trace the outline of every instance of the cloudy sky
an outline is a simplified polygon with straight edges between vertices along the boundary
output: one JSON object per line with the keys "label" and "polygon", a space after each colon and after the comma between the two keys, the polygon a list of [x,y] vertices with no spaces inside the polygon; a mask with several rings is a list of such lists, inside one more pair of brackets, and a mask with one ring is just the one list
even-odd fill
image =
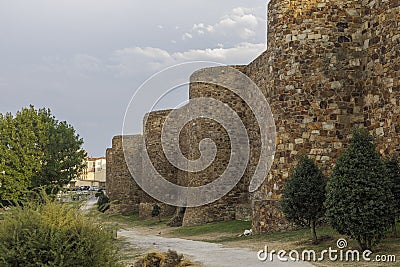
{"label": "cloudy sky", "polygon": [[[231,0],[227,1],[193,0],[48,0],[0,0],[0,113],[14,112],[33,103],[36,107],[48,107],[59,120],[67,120],[85,140],[85,146],[90,156],[103,156],[106,148],[110,146],[112,136],[121,134],[124,115],[130,99],[141,84],[152,75],[175,64],[191,61],[209,61],[227,64],[247,64],[265,50],[265,28],[266,0]],[[183,91],[163,103],[159,108],[173,108],[187,98],[187,92]],[[138,107],[135,111],[139,114],[149,112]],[[134,128],[138,133],[141,129],[141,120]]]}

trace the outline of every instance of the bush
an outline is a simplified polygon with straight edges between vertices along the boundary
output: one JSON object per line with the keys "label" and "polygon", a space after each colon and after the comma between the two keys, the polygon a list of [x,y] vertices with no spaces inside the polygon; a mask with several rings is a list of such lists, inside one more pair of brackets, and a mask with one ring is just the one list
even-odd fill
{"label": "bush", "polygon": [[379,153],[377,152],[373,139],[366,130],[356,130],[353,134],[353,138],[348,147],[337,160],[336,165],[328,182],[327,199],[325,203],[327,210],[326,215],[332,227],[337,230],[340,234],[346,235],[356,240],[362,250],[370,250],[375,245],[379,243],[384,236],[387,228],[390,224],[393,218],[393,196],[390,188],[391,184],[386,171],[386,167]]}
{"label": "bush", "polygon": [[109,198],[105,195],[103,191],[100,191],[96,193],[95,196],[98,197],[97,205],[98,207],[98,211],[103,212],[103,213],[109,209],[110,207],[110,202]]}
{"label": "bush", "polygon": [[152,208],[151,216],[154,217],[158,217],[160,222],[161,220],[161,208],[158,204],[154,204]]}
{"label": "bush", "polygon": [[191,264],[189,261],[185,260],[182,254],[178,254],[177,252],[172,250],[168,250],[167,252],[163,253],[159,253],[155,252],[149,253],[144,256],[140,258],[135,262],[134,267],[177,267],[190,266]]}
{"label": "bush", "polygon": [[289,177],[286,182],[281,201],[281,208],[287,220],[303,226],[308,226],[311,230],[312,238],[314,243],[318,242],[315,228],[317,220],[323,217],[325,212],[323,204],[325,200],[325,194],[326,180],[319,168],[315,165],[314,161],[306,156],[300,156],[298,163],[293,169]]}
{"label": "bush", "polygon": [[100,197],[98,196],[104,195],[104,194],[103,190],[99,189],[95,194],[95,197]]}
{"label": "bush", "polygon": [[22,207],[14,207],[4,214],[4,220],[0,226],[0,266],[55,266],[59,267],[80,266],[120,266],[116,255],[117,251],[114,245],[111,233],[95,222],[87,217],[78,209],[72,205],[55,202],[46,201],[42,204],[29,204]]}

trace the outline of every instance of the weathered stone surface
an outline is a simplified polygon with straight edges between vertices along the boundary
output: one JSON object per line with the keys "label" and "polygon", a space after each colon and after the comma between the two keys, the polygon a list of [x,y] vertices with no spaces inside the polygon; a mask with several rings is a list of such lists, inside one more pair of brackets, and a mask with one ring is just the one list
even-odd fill
{"label": "weathered stone surface", "polygon": [[[107,149],[106,154],[107,165],[106,166],[106,191],[109,198],[110,198],[111,204],[110,212],[115,213],[119,213],[125,215],[133,214],[139,212],[139,204],[144,193],[134,180],[130,173],[125,160],[125,156],[123,151],[122,144],[123,136],[115,136],[112,141],[112,148]],[[143,139],[142,135],[136,135],[134,136],[125,136],[124,138],[129,139],[129,144],[132,145],[131,148],[132,155],[131,159],[136,169],[141,173],[142,164],[141,155]]]}
{"label": "weathered stone surface", "polygon": [[153,206],[156,204],[160,207],[160,217],[167,217],[172,216],[175,212],[175,207],[173,207],[169,205],[163,204],[165,203],[140,203],[139,206],[139,219],[143,220],[152,218],[152,216]]}
{"label": "weathered stone surface", "polygon": [[282,231],[292,229],[295,227],[287,222],[279,208],[279,204],[278,200],[268,199],[270,200],[257,200],[253,202],[253,208],[252,227],[253,231],[260,233]]}
{"label": "weathered stone surface", "polygon": [[[240,182],[230,193],[221,199],[204,207],[188,208],[183,219],[183,225],[201,224],[209,222],[235,219],[239,206],[253,203],[253,230],[259,232],[285,229],[285,223],[276,201],[281,196],[285,180],[296,163],[297,154],[309,154],[327,175],[331,171],[337,158],[348,143],[353,127],[364,126],[375,136],[379,151],[385,156],[400,151],[400,0],[379,1],[371,0],[316,0],[312,1],[270,0],[268,6],[268,46],[266,51],[247,66],[234,66],[255,82],[268,100],[274,116],[277,130],[275,159],[267,179],[254,195],[248,193],[248,183],[259,157],[260,135],[258,126],[250,109],[235,95],[225,88],[209,84],[191,83],[190,88],[190,98],[211,97],[226,103],[236,111],[246,126],[250,139],[251,154],[248,167]],[[156,168],[179,185],[200,186],[215,180],[224,170],[229,159],[230,147],[226,131],[214,121],[207,119],[199,119],[185,127],[179,136],[182,153],[188,158],[195,159],[199,157],[198,143],[205,138],[212,138],[219,149],[214,163],[201,173],[186,173],[170,167],[160,149],[158,128],[162,126],[162,119],[168,112],[155,114],[154,124],[145,129],[145,135],[150,136],[150,154],[154,156]],[[112,149],[106,153],[115,162],[122,162],[120,155]],[[125,170],[120,168],[113,177],[116,182],[106,181],[113,188]],[[133,199],[138,194],[132,193]],[[110,166],[112,173],[115,168]]]}
{"label": "weathered stone surface", "polygon": [[[213,98],[226,104],[238,114],[246,128],[250,143],[250,157],[244,174],[237,185],[226,195],[220,199],[210,204],[201,207],[191,208],[187,208],[183,222],[184,226],[207,223],[209,222],[233,220],[238,217],[245,219],[248,215],[238,213],[238,207],[250,206],[250,196],[248,189],[251,178],[259,159],[261,145],[259,128],[250,107],[245,104],[239,96],[227,89],[213,84],[191,83],[189,93],[191,99],[202,97]],[[210,119],[197,119],[191,125],[186,137],[184,147],[187,147],[189,158],[195,159],[200,156],[198,148],[200,141],[205,138],[209,138],[213,140],[217,147],[217,153],[216,157],[211,165],[203,171],[199,172],[189,173],[187,178],[188,182],[187,186],[200,186],[211,182],[220,177],[227,167],[230,159],[231,153],[230,139],[225,129],[216,122]],[[235,79],[222,72],[218,79],[220,82],[224,79]],[[234,67],[240,71],[244,69],[243,65]]]}
{"label": "weathered stone surface", "polygon": [[[382,1],[365,0],[355,1],[351,0],[329,1],[325,0],[307,1],[273,0],[269,2],[268,15],[268,50],[246,67],[244,71],[264,92],[269,101],[276,120],[278,137],[276,157],[270,175],[258,194],[263,199],[274,199],[280,196],[286,175],[296,162],[295,157],[299,154],[308,154],[315,159],[325,172],[329,172],[335,163],[336,159],[351,137],[351,129],[355,126],[364,126],[376,137],[379,151],[386,156],[399,150],[400,112],[399,104],[400,64],[400,16],[400,2],[396,0]],[[274,226],[274,219],[266,224],[256,211],[253,217],[253,224],[257,225],[256,230],[261,232]],[[267,205],[263,209],[271,208],[271,213],[275,212],[275,206]]]}
{"label": "weathered stone surface", "polygon": [[244,221],[251,221],[252,219],[252,207],[250,203],[246,204],[241,204],[235,205],[235,220]]}

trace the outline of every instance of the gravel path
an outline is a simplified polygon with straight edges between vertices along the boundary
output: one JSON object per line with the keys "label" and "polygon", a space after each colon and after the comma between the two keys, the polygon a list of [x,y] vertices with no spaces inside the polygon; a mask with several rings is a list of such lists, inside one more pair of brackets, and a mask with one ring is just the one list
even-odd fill
{"label": "gravel path", "polygon": [[280,266],[290,266],[307,267],[314,266],[309,263],[303,262],[280,262],[275,257],[272,262],[270,261],[262,262],[257,259],[257,252],[241,248],[229,248],[219,244],[197,241],[188,240],[177,238],[169,238],[158,236],[144,235],[134,230],[123,230],[118,232],[118,237],[124,237],[129,242],[140,248],[156,250],[163,252],[169,249],[174,250],[187,256],[194,262],[198,262],[207,267],[237,267]]}
{"label": "gravel path", "polygon": [[84,201],[83,205],[81,206],[81,210],[86,211],[87,211],[92,208],[92,207],[96,205],[97,201],[98,198],[93,196],[91,196],[88,200]]}

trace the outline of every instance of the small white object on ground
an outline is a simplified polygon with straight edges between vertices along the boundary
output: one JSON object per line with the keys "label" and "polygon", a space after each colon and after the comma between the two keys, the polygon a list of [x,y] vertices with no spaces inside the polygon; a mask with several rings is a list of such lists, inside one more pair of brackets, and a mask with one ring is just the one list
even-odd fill
{"label": "small white object on ground", "polygon": [[245,236],[253,235],[252,234],[252,229],[248,229],[250,230],[245,230],[243,234]]}

